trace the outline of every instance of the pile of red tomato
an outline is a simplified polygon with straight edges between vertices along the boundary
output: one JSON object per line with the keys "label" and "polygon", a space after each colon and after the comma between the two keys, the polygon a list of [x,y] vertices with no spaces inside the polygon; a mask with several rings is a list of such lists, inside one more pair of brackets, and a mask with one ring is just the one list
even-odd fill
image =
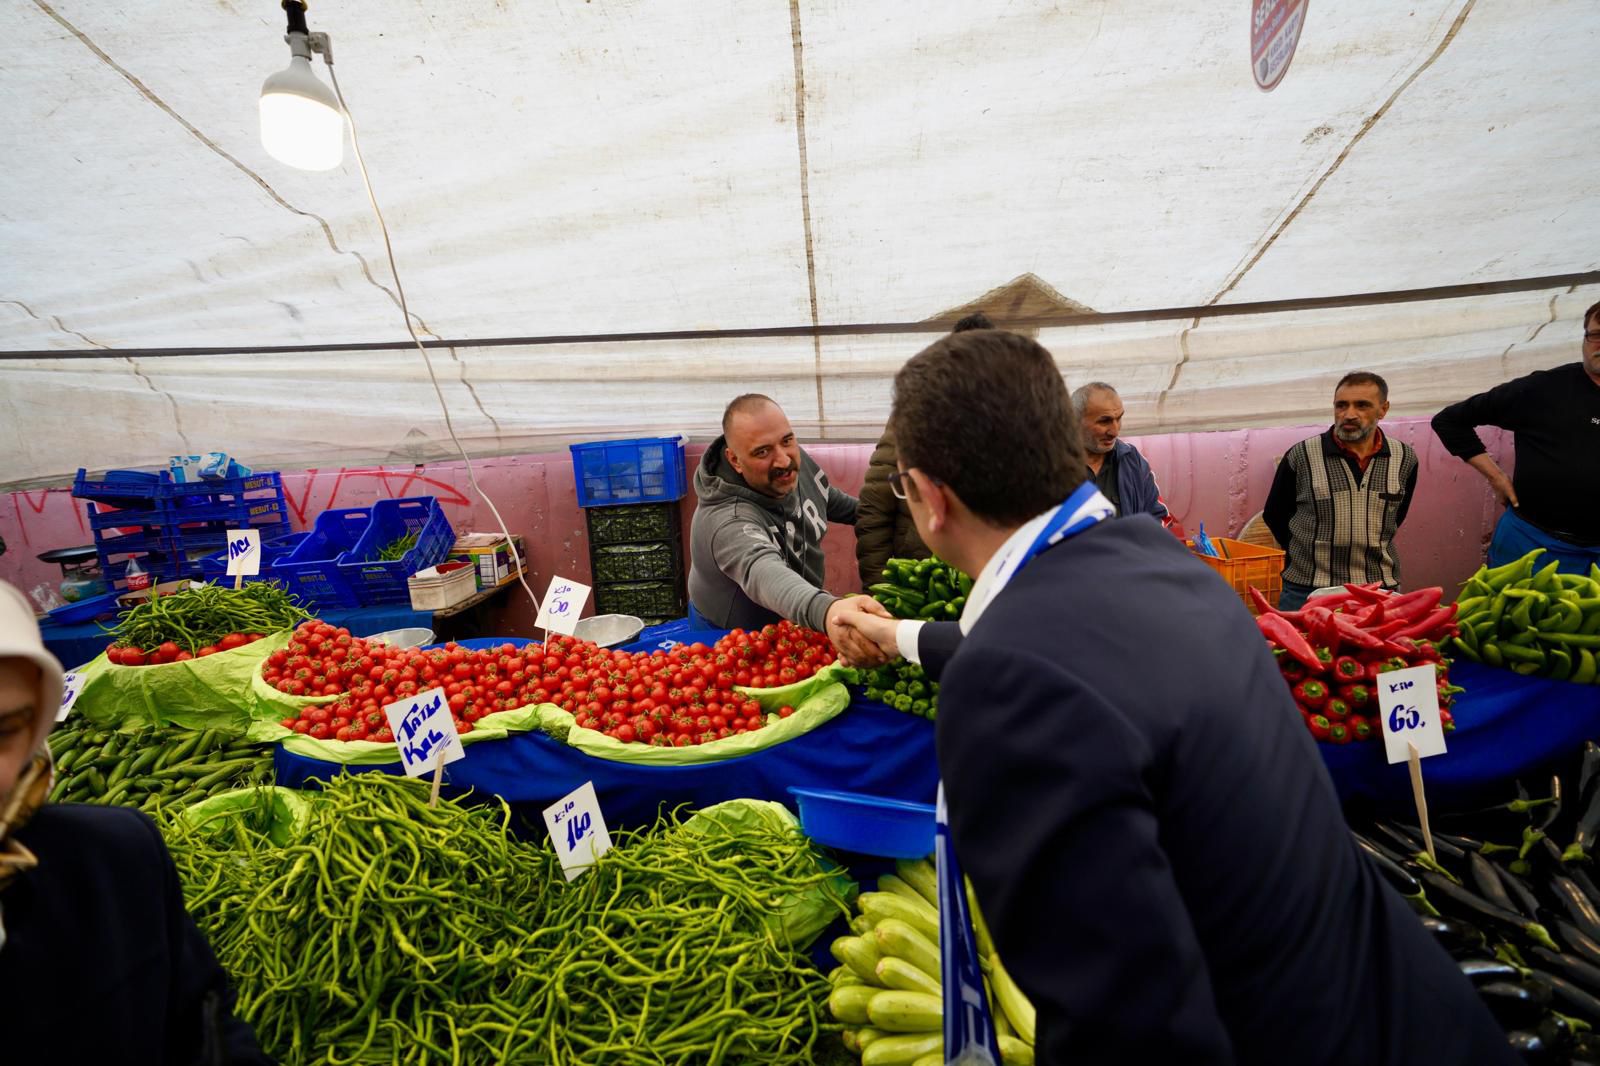
{"label": "pile of red tomato", "polygon": [[[571,637],[552,635],[548,644],[470,649],[451,644],[429,650],[393,648],[351,636],[348,630],[312,620],[297,627],[287,648],[272,652],[263,665],[263,679],[278,690],[296,696],[340,696],[340,700],[304,708],[296,718],[283,719],[283,726],[320,739],[393,741],[382,710],[386,704],[442,686],[459,733],[467,734],[484,715],[537,703],[551,703],[571,713],[579,727],[597,730],[621,741],[666,746],[696,745],[762,728],[767,721],[760,704],[733,691],[737,687],[770,688],[808,678],[835,659],[826,635],[782,622],[754,632],[735,630],[711,647],[698,643],[650,653],[613,651]],[[777,715],[787,718],[793,708],[783,707]]]}
{"label": "pile of red tomato", "polygon": [[201,658],[247,645],[263,638],[263,634],[233,632],[219,639],[216,644],[199,647],[192,653],[171,640],[147,651],[136,646],[107,646],[106,657],[112,664],[126,666],[158,665]]}

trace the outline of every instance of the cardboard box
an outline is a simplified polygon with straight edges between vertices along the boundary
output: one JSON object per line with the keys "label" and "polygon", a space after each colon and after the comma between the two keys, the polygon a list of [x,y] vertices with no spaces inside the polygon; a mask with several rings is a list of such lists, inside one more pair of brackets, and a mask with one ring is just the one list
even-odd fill
{"label": "cardboard box", "polygon": [[[470,562],[476,571],[478,589],[492,588],[514,579],[517,575],[514,556],[501,533],[470,533],[459,536],[449,558]],[[513,533],[512,538],[518,554],[526,562],[526,551],[522,535]]]}

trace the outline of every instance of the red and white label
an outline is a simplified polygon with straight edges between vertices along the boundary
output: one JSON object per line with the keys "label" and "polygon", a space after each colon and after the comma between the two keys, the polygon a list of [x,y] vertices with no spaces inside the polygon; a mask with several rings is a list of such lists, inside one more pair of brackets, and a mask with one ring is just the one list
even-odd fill
{"label": "red and white label", "polygon": [[1251,0],[1251,65],[1256,84],[1264,91],[1270,91],[1281,81],[1293,58],[1302,29],[1309,0]]}

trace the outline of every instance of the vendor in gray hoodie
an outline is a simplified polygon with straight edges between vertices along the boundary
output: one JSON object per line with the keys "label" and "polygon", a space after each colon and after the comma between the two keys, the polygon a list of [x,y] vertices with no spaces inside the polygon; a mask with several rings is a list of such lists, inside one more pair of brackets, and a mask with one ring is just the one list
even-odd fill
{"label": "vendor in gray hoodie", "polygon": [[858,499],[830,485],[826,474],[800,446],[782,407],[765,395],[745,393],[728,404],[722,419],[722,435],[709,447],[695,473],[694,486],[698,502],[691,524],[691,566],[688,588],[692,611],[712,627],[754,629],[783,618],[828,634],[845,657],[855,663],[883,661],[879,650],[837,621],[852,610],[882,613],[882,608],[866,596],[836,597],[822,588],[825,558],[821,542],[831,521],[855,525]]}

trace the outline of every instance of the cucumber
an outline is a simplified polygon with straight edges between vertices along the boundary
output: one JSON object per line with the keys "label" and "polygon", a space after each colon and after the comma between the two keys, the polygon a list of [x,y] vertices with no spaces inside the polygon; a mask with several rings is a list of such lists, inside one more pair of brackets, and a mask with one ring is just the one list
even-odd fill
{"label": "cucumber", "polygon": [[862,1051],[862,1066],[908,1066],[925,1056],[934,1054],[943,1055],[943,1032],[926,1033],[886,1036],[872,1042]]}
{"label": "cucumber", "polygon": [[889,956],[881,959],[877,965],[876,970],[880,984],[889,989],[920,992],[936,996],[942,996],[942,985],[920,969],[899,958]]}
{"label": "cucumber", "polygon": [[1034,1066],[1035,1060],[1034,1050],[1032,1046],[1015,1037],[1001,1034],[998,1039],[1002,1062],[1007,1066]]}
{"label": "cucumber", "polygon": [[850,919],[849,927],[856,936],[870,936],[875,923],[870,917],[864,914],[858,914]]}
{"label": "cucumber", "polygon": [[851,936],[838,938],[829,946],[834,958],[846,966],[867,984],[877,986],[878,980],[875,967],[881,956],[878,946],[872,937]]}
{"label": "cucumber", "polygon": [[916,1059],[912,1066],[945,1066],[945,1059],[942,1052],[937,1052],[926,1055]]}
{"label": "cucumber", "polygon": [[872,1043],[888,1034],[881,1030],[869,1027],[854,1030],[858,1046],[858,1052],[863,1051]]}
{"label": "cucumber", "polygon": [[133,764],[129,772],[130,776],[139,776],[153,768],[162,751],[158,745],[149,745],[134,759]]}
{"label": "cucumber", "polygon": [[936,1032],[943,1034],[943,997],[926,993],[896,990],[879,990],[872,994],[866,1005],[867,1016],[873,1026],[891,1032],[909,1033]]}
{"label": "cucumber", "polygon": [[885,874],[878,879],[877,888],[878,892],[887,892],[901,897],[912,903],[928,910],[937,922],[937,903],[931,904],[914,888],[904,880],[893,874]]}
{"label": "cucumber", "polygon": [[92,766],[86,770],[87,779],[85,783],[86,791],[96,797],[103,796],[107,790],[107,784],[104,776],[98,768]]}
{"label": "cucumber", "polygon": [[834,988],[828,997],[828,1007],[834,1018],[848,1025],[864,1025],[868,1020],[868,1004],[874,995],[881,994],[884,990],[864,985],[843,985]]}
{"label": "cucumber", "polygon": [[931,863],[925,859],[916,861],[900,860],[896,862],[896,871],[899,877],[917,891],[929,905],[937,909],[939,905],[937,874],[935,869]]}
{"label": "cucumber", "polygon": [[941,971],[939,949],[919,932],[901,920],[890,918],[879,922],[874,932],[877,948],[882,955],[890,955],[904,960],[921,969],[931,978],[937,979]]}
{"label": "cucumber", "polygon": [[869,892],[861,894],[858,901],[863,915],[871,919],[874,924],[888,918],[900,919],[937,944],[939,936],[939,915],[924,903],[919,908],[898,895],[886,892]]}

